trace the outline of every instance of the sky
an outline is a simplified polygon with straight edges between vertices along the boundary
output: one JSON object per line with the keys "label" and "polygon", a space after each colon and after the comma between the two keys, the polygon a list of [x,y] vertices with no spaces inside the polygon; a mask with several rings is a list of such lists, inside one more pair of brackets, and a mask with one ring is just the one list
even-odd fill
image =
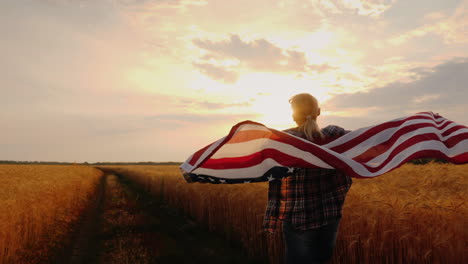
{"label": "sky", "polygon": [[227,134],[232,126],[244,120],[254,120],[277,130],[295,126],[288,100],[294,94],[305,92],[312,94],[319,100],[322,114],[317,121],[321,127],[332,124],[351,130],[376,124],[423,111],[432,111],[461,124],[468,125],[468,0],[235,0],[0,0],[0,128],[0,160],[88,162],[109,161],[183,161],[197,150]]}

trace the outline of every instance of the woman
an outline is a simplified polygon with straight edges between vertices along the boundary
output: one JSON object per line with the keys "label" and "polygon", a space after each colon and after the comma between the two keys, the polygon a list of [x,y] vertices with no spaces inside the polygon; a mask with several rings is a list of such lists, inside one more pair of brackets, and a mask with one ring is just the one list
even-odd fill
{"label": "woman", "polygon": [[[269,183],[268,202],[263,227],[267,232],[274,232],[278,222],[283,221],[283,235],[285,243],[285,262],[289,264],[294,263],[325,263],[331,259],[336,240],[337,233],[341,216],[341,212],[345,197],[352,183],[351,177],[338,170],[318,168],[311,169],[297,168],[292,175]],[[309,94],[304,93],[293,96],[289,101],[293,111],[293,118],[298,126],[284,131],[320,145],[331,141],[349,132],[338,126],[328,126],[320,130],[316,121],[321,112],[316,98]]]}

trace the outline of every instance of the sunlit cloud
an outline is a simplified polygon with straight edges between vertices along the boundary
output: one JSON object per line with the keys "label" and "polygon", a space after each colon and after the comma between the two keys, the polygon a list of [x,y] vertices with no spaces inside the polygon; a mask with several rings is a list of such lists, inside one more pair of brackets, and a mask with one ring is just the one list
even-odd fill
{"label": "sunlit cloud", "polygon": [[377,17],[391,7],[391,5],[397,0],[332,0],[321,0],[319,1],[311,1],[312,5],[317,8],[321,10],[332,14],[355,13],[364,16]]}
{"label": "sunlit cloud", "polygon": [[391,39],[390,42],[395,45],[399,45],[408,41],[413,38],[421,37],[430,34],[434,34],[440,36],[446,44],[464,44],[468,43],[468,1],[464,1],[455,11],[453,15],[448,16],[440,12],[433,12],[426,15],[425,18],[428,22],[424,25]]}
{"label": "sunlit cloud", "polygon": [[206,75],[215,80],[217,80],[221,81],[225,83],[234,83],[238,80],[239,76],[237,72],[226,69],[221,66],[217,66],[212,64],[206,63],[194,63],[194,66],[200,70],[200,72]]}
{"label": "sunlit cloud", "polygon": [[[194,39],[193,44],[209,53],[203,56],[213,61],[217,58],[224,59],[233,59],[238,60],[238,66],[247,68],[252,71],[266,72],[295,73],[320,73],[334,68],[326,64],[318,65],[309,64],[307,60],[304,52],[293,50],[283,49],[264,39],[256,39],[250,42],[242,40],[238,35],[232,34],[227,40],[217,41]],[[202,72],[215,79],[220,79],[224,81],[232,82],[236,77],[232,72],[209,63],[198,64],[194,64],[203,71]],[[226,74],[228,77],[226,80]]]}
{"label": "sunlit cloud", "polygon": [[163,9],[166,8],[172,8],[183,9],[187,8],[191,6],[205,6],[208,2],[204,0],[109,0],[112,2],[122,5],[133,7],[141,7],[143,4],[145,8],[151,7]]}
{"label": "sunlit cloud", "polygon": [[442,96],[441,94],[426,94],[428,95],[423,95],[413,98],[412,101],[413,102],[417,104],[425,103],[436,100]]}

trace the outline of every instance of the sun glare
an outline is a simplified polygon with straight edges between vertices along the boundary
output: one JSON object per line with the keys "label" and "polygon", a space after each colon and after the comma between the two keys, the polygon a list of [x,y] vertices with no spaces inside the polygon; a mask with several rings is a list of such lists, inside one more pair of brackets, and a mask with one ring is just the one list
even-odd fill
{"label": "sun glare", "polygon": [[258,122],[262,123],[270,127],[278,129],[284,129],[295,125],[291,117],[292,113],[288,101],[288,97],[285,98],[277,96],[263,96],[257,99],[252,107],[252,111],[258,114]]}
{"label": "sun glare", "polygon": [[292,112],[288,100],[294,95],[300,93],[309,93],[315,96],[321,103],[329,98],[330,88],[324,87],[316,80],[304,78],[295,78],[287,76],[278,75],[265,73],[261,74],[256,73],[247,75],[240,80],[235,86],[235,90],[247,96],[252,103],[248,110],[253,114],[258,114],[258,119],[254,121],[260,122],[270,127],[278,129],[283,129],[296,126],[291,116]]}

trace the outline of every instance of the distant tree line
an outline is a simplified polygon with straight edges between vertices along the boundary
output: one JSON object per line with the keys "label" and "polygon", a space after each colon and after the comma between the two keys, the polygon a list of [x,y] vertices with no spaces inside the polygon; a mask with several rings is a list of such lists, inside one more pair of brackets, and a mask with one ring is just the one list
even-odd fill
{"label": "distant tree line", "polygon": [[78,163],[68,162],[64,162],[46,161],[22,161],[4,160],[0,160],[0,164],[36,164],[55,165],[61,165],[72,164],[76,164]]}
{"label": "distant tree line", "polygon": [[152,162],[149,161],[145,162],[104,162],[88,163],[91,165],[180,165],[183,163],[181,162]]}
{"label": "distant tree line", "polygon": [[86,162],[86,161],[81,163],[75,162],[66,162],[44,161],[22,161],[4,160],[0,160],[0,164],[28,164],[35,165],[33,164],[54,165],[71,165],[75,164],[88,165],[179,165],[183,163],[181,162],[153,162],[149,161],[143,162],[100,162],[90,163]]}

